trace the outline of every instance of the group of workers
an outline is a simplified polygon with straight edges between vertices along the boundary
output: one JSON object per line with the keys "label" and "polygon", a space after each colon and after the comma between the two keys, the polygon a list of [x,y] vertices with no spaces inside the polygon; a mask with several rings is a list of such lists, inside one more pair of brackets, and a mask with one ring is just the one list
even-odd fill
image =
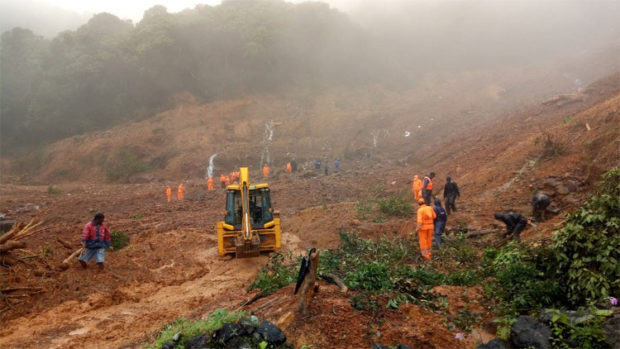
{"label": "group of workers", "polygon": [[444,188],[444,199],[446,203],[446,211],[441,205],[441,200],[436,197],[431,208],[430,207],[433,189],[433,180],[435,177],[435,172],[430,172],[421,179],[415,174],[412,186],[413,195],[419,206],[416,219],[416,230],[419,236],[420,251],[423,258],[428,260],[431,258],[433,237],[438,249],[441,245],[441,237],[445,228],[448,216],[451,210],[456,212],[455,199],[460,196],[458,185],[448,176]]}
{"label": "group of workers", "polygon": [[[329,163],[326,159],[324,162],[319,158],[318,158],[314,160],[314,168],[315,170],[319,170],[321,169],[321,165],[323,162],[324,175],[328,175],[329,173]],[[340,161],[337,157],[334,161],[334,172],[338,172],[340,165]]]}
{"label": "group of workers", "polygon": [[[183,200],[184,187],[182,183],[180,184],[179,185],[177,191],[177,199],[179,200]],[[167,202],[171,202],[172,195],[172,191],[170,186],[168,185],[166,188],[166,192]]]}
{"label": "group of workers", "polygon": [[[415,174],[412,185],[413,196],[419,205],[417,212],[416,227],[419,237],[419,242],[421,254],[423,258],[429,260],[432,253],[432,244],[433,236],[437,248],[441,248],[441,237],[444,231],[447,220],[447,216],[457,211],[455,203],[456,198],[460,197],[460,192],[457,184],[448,175],[443,190],[443,196],[446,206],[445,210],[441,205],[441,200],[436,197],[431,208],[430,207],[433,189],[433,180],[435,176],[435,172],[431,172],[424,176],[422,180]],[[510,235],[520,242],[520,234],[527,226],[532,224],[531,221],[521,214],[512,212],[506,213],[498,213],[494,213],[494,218],[502,222],[506,225],[506,236]],[[544,221],[545,217],[545,212],[551,201],[550,197],[543,193],[536,193],[532,200],[532,215],[536,221]]]}

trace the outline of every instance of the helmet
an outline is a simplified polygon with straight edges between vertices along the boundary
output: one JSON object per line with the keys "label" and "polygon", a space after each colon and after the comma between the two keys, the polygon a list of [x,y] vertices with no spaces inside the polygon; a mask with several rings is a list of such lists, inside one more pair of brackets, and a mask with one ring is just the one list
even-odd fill
{"label": "helmet", "polygon": [[423,205],[421,204],[425,204],[425,200],[423,198],[419,198],[421,199],[418,199],[418,204]]}

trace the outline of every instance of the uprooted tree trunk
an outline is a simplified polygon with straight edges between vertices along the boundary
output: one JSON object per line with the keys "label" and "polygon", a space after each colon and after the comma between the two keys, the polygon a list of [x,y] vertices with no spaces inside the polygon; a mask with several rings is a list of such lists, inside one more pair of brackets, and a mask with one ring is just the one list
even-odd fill
{"label": "uprooted tree trunk", "polygon": [[58,267],[59,269],[64,270],[68,269],[70,265],[69,263],[76,258],[77,255],[83,251],[83,248],[79,248],[79,249],[75,251],[61,263]]}
{"label": "uprooted tree trunk", "polygon": [[301,314],[305,315],[307,314],[310,302],[315,293],[318,292],[317,275],[317,271],[319,260],[319,251],[318,251],[310,256],[310,270],[305,276],[301,286],[298,294],[297,309]]}

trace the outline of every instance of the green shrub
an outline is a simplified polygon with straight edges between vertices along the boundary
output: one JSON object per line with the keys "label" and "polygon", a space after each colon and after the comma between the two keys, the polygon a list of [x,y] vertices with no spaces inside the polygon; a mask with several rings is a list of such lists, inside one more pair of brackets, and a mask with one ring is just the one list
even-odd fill
{"label": "green shrub", "polygon": [[135,174],[151,170],[153,168],[149,163],[142,160],[140,155],[129,147],[123,147],[116,153],[114,157],[106,162],[105,167],[106,174],[109,180],[121,182],[126,180],[131,176]]}
{"label": "green shrub", "polygon": [[412,217],[413,213],[413,209],[408,195],[402,192],[394,196],[386,198],[381,198],[377,199],[377,202],[380,212],[388,216],[403,217]]}
{"label": "green shrub", "polygon": [[597,314],[597,310],[593,314],[593,318],[588,321],[578,324],[574,324],[569,321],[567,315],[560,312],[556,311],[551,320],[550,327],[552,333],[551,340],[553,348],[569,349],[578,347],[585,349],[603,348],[607,347],[605,340],[605,332],[603,329],[605,315],[610,315],[612,311],[603,311],[604,315]]}
{"label": "green shrub", "polygon": [[388,264],[377,261],[372,261],[362,265],[355,271],[348,272],[344,280],[347,285],[348,286],[354,289],[377,290],[388,290],[392,289],[392,283],[390,279],[390,274],[388,271]]}
{"label": "green shrub", "polygon": [[62,190],[58,188],[51,185],[47,187],[47,193],[51,195],[57,195],[62,193]]}
{"label": "green shrub", "polygon": [[259,289],[261,294],[268,295],[296,281],[298,271],[299,261],[295,262],[289,254],[288,259],[289,264],[285,265],[285,256],[279,253],[274,253],[266,266],[262,268],[254,282],[248,287],[248,290]]}
{"label": "green shrub", "polygon": [[602,301],[610,295],[620,295],[620,227],[620,168],[616,167],[605,174],[599,189],[599,195],[592,198],[582,207],[569,215],[563,227],[556,233],[552,247],[555,252],[555,273],[568,300],[574,306],[592,304]]}
{"label": "green shrub", "polygon": [[226,323],[236,323],[243,317],[248,315],[243,312],[231,311],[221,308],[208,315],[205,320],[198,319],[196,320],[190,321],[184,318],[180,318],[172,323],[165,325],[154,342],[145,347],[149,349],[160,349],[164,343],[171,341],[173,336],[177,333],[182,332],[183,336],[179,344],[183,347],[187,340],[201,333],[211,333],[222,327]]}
{"label": "green shrub", "polygon": [[110,233],[111,243],[112,246],[115,252],[129,245],[130,241],[130,239],[129,235],[121,231],[115,230]]}

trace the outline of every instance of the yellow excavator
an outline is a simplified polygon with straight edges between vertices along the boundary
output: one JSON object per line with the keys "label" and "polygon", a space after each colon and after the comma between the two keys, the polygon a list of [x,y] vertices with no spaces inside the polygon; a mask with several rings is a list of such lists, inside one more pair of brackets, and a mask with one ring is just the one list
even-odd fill
{"label": "yellow excavator", "polygon": [[274,251],[279,249],[281,244],[281,230],[279,212],[272,210],[269,185],[264,183],[258,184],[250,184],[248,171],[248,167],[241,167],[239,174],[239,184],[228,185],[226,195],[226,214],[223,221],[217,222],[218,249],[220,255],[235,254],[237,258],[252,257],[257,256],[264,251]]}

